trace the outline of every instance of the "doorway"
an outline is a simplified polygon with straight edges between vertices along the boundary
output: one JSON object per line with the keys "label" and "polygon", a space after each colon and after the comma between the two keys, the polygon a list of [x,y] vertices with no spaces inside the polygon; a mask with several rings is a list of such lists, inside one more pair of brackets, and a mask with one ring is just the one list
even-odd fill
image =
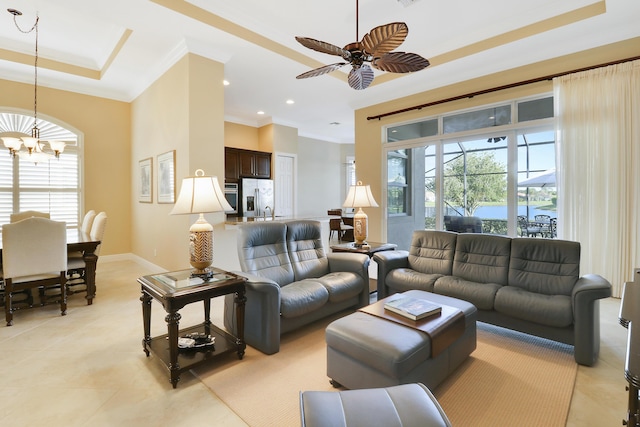
{"label": "doorway", "polygon": [[275,215],[287,217],[294,216],[296,211],[295,206],[295,181],[297,165],[297,155],[290,153],[275,153]]}

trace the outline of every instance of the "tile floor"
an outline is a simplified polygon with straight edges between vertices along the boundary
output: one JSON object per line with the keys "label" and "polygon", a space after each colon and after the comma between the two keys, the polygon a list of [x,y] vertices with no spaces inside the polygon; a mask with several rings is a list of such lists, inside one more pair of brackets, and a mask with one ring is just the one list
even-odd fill
{"label": "tile floor", "polygon": [[[141,347],[142,331],[140,293],[136,278],[151,272],[132,261],[105,261],[101,259],[97,280],[98,295],[92,306],[87,306],[81,295],[70,296],[68,314],[62,318],[54,305],[36,309],[17,311],[14,316],[14,327],[0,326],[0,425],[23,426],[151,426],[172,425],[247,426],[212,393],[189,373],[183,374],[176,390],[171,388],[166,369],[154,359],[145,357]],[[601,357],[596,366],[589,368],[580,366],[567,426],[619,426],[626,413],[627,397],[623,373],[626,348],[626,330],[617,323],[619,299],[608,299],[601,303],[602,334]],[[152,336],[165,333],[164,311],[155,301],[152,306]],[[183,325],[198,323],[202,319],[201,304],[194,304],[181,311]],[[221,302],[214,301],[212,317],[219,323]]]}

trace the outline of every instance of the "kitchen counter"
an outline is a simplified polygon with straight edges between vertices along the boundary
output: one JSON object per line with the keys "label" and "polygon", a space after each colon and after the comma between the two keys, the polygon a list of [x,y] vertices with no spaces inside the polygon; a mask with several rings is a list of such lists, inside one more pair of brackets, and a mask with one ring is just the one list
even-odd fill
{"label": "kitchen counter", "polygon": [[330,218],[329,216],[319,216],[315,217],[303,216],[274,216],[276,217],[267,216],[266,218],[262,217],[230,217],[230,216],[226,218],[225,225],[235,226],[240,224],[252,222],[275,221],[305,220],[313,220],[323,222],[328,222]]}

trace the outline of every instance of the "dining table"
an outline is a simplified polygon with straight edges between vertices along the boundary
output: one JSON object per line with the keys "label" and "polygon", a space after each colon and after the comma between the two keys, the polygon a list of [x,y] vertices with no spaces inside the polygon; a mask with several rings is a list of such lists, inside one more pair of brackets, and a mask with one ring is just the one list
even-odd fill
{"label": "dining table", "polygon": [[[67,229],[67,252],[70,253],[82,252],[85,263],[85,277],[87,293],[86,297],[88,305],[91,305],[95,296],[96,291],[95,276],[98,256],[94,253],[101,241],[94,239],[88,234],[79,229]],[[2,241],[0,232],[0,263],[2,259]]]}

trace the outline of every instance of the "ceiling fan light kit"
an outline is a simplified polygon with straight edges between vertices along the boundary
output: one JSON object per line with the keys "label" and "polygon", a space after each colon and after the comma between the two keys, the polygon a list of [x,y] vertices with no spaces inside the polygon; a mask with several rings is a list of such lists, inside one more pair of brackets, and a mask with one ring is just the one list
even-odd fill
{"label": "ceiling fan light kit", "polygon": [[[319,52],[342,57],[346,62],[335,63],[314,69],[301,74],[295,78],[300,79],[318,76],[334,71],[349,63],[352,67],[348,77],[348,85],[354,89],[359,90],[367,88],[372,82],[374,78],[374,73],[368,63],[374,68],[382,71],[396,73],[407,73],[422,70],[430,65],[429,61],[418,54],[402,52],[391,52],[403,43],[408,34],[408,26],[400,21],[376,27],[366,34],[361,41],[348,44],[343,48],[321,41],[306,37],[296,37],[297,41],[305,47]],[[358,38],[358,1],[356,0],[356,38]]]}

